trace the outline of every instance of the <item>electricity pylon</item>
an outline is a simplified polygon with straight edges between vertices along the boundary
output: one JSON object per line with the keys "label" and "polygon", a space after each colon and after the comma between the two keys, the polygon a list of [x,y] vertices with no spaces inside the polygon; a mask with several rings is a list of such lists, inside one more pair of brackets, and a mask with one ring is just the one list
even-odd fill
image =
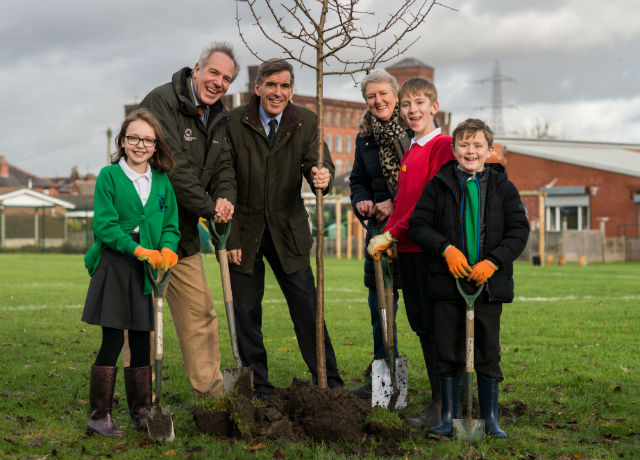
{"label": "electricity pylon", "polygon": [[502,83],[507,82],[515,82],[514,78],[507,77],[501,74],[500,64],[497,59],[494,64],[493,72],[491,76],[487,78],[478,81],[478,83],[492,83],[492,103],[491,107],[492,113],[492,129],[497,137],[504,136],[503,104],[502,97]]}

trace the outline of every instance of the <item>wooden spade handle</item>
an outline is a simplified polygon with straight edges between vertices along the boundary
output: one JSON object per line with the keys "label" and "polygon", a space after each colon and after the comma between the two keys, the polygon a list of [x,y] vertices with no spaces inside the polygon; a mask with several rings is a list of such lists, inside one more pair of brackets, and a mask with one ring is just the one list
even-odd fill
{"label": "wooden spade handle", "polygon": [[387,314],[388,306],[386,300],[386,296],[384,284],[384,279],[382,265],[382,261],[374,259],[374,267],[379,313],[381,324],[381,328],[385,349],[389,347],[388,320]]}
{"label": "wooden spade handle", "polygon": [[233,300],[227,254],[227,249],[218,249],[218,258],[220,266],[223,295],[231,344],[232,352],[238,368],[242,367],[242,362],[239,355],[237,340],[237,335],[235,323],[235,314],[233,304]]}
{"label": "wooden spade handle", "polygon": [[155,360],[163,360],[163,297],[154,297],[155,309]]}

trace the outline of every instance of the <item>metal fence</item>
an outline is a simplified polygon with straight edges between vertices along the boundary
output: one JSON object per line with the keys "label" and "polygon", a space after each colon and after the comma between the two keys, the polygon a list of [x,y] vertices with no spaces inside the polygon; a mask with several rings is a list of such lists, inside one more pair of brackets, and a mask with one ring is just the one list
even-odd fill
{"label": "metal fence", "polygon": [[[559,260],[566,262],[607,262],[630,261],[640,261],[640,237],[607,237],[601,230],[565,230],[557,232],[545,232],[544,257],[543,263],[553,263]],[[519,260],[532,260],[540,256],[538,246],[539,236],[538,232],[531,232],[526,248]]]}

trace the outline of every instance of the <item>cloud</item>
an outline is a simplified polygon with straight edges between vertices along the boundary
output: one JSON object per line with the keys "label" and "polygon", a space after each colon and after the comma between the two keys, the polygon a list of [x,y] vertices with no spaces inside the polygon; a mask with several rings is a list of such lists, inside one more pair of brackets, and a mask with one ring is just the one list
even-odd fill
{"label": "cloud", "polygon": [[498,52],[503,55],[516,56],[525,53],[529,55],[560,50],[567,53],[587,49],[616,46],[640,37],[640,16],[631,13],[636,11],[637,3],[633,0],[623,0],[612,2],[604,2],[596,0],[572,0],[568,1],[526,2],[501,1],[483,2],[466,2],[454,1],[449,3],[460,6],[458,14],[444,14],[441,10],[436,33],[428,33],[427,38],[433,45],[437,57],[456,59],[475,56],[478,51],[486,55]]}
{"label": "cloud", "polygon": [[[530,137],[535,136],[536,130],[542,129],[547,125],[549,134],[556,138],[564,140],[576,140],[600,142],[634,143],[640,143],[640,95],[627,99],[614,99],[606,98],[575,103],[533,104],[515,108],[508,108],[503,111],[503,119],[506,137]],[[462,111],[454,112],[452,118],[453,126],[469,117],[477,117],[485,119],[492,124],[492,111],[488,108],[483,110]]]}

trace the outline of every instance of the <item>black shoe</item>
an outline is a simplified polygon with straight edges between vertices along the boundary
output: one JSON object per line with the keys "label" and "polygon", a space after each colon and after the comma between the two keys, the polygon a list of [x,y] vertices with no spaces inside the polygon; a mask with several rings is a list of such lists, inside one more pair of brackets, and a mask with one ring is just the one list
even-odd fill
{"label": "black shoe", "polygon": [[254,391],[252,399],[254,401],[258,401],[263,400],[268,397],[272,395],[273,391],[272,387],[268,389],[266,388],[260,388],[258,389],[254,389]]}
{"label": "black shoe", "polygon": [[366,400],[371,400],[372,394],[372,384],[370,380],[369,382],[365,384],[360,387],[349,390],[350,393],[356,396],[361,399]]}

